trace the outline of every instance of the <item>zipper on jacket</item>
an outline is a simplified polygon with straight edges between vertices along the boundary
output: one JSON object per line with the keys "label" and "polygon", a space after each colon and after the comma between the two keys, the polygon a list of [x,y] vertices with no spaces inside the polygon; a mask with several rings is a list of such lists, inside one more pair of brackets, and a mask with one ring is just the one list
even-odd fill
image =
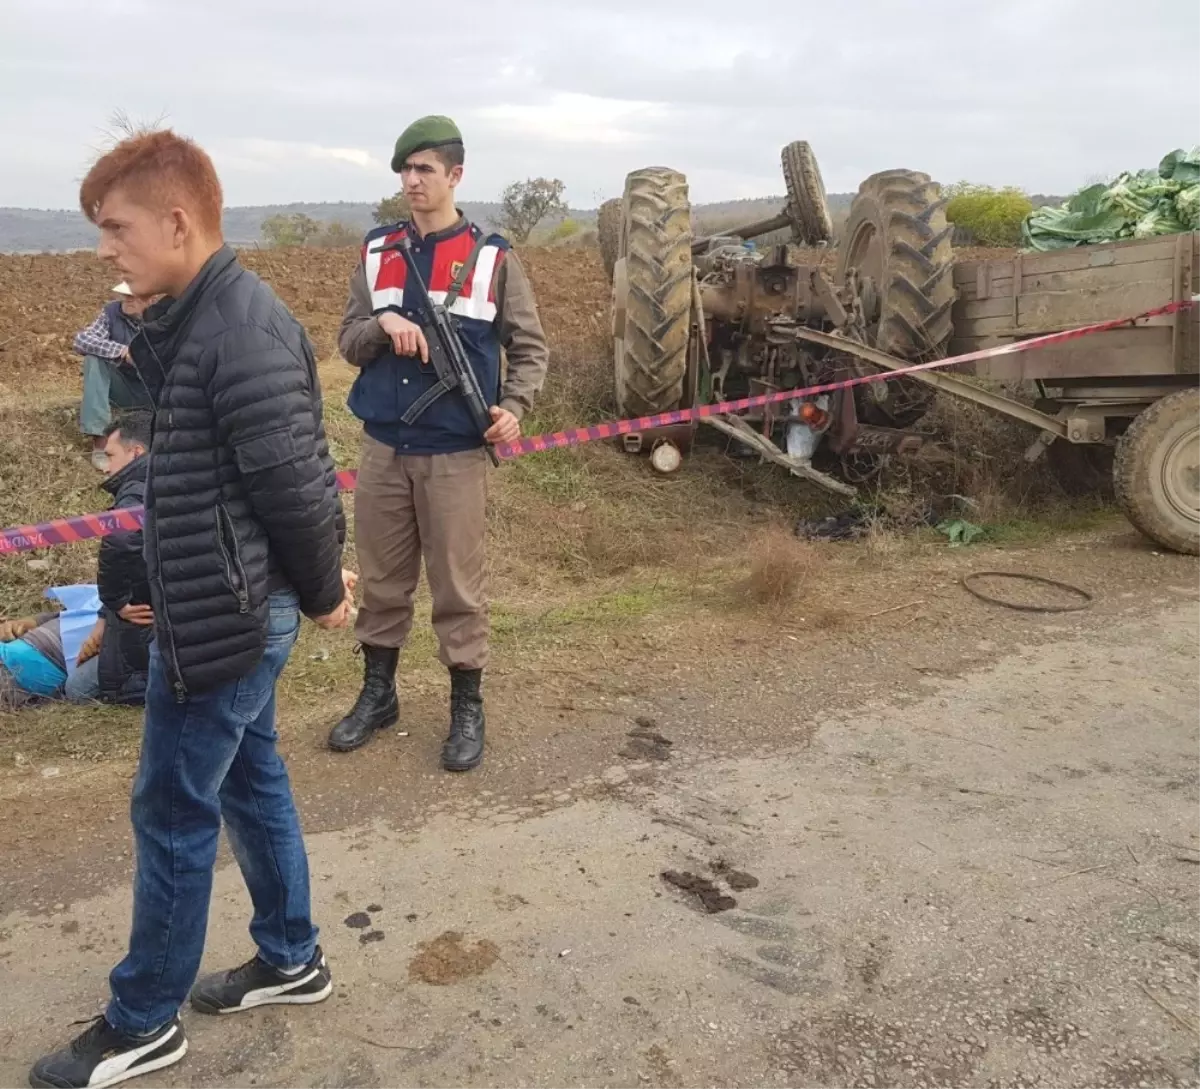
{"label": "zipper on jacket", "polygon": [[248,580],[238,554],[231,518],[224,505],[219,503],[216,508],[218,525],[217,539],[224,561],[228,578],[239,604],[239,613],[247,613],[249,609]]}
{"label": "zipper on jacket", "polygon": [[[156,638],[162,645],[172,688],[177,702],[184,703],[188,697],[188,691],[182,679],[174,639],[164,581],[160,573],[153,578],[159,592],[159,599],[162,603],[162,612],[165,640],[158,640],[156,624]],[[152,345],[143,325],[132,340],[143,339],[163,378],[163,384],[156,398],[135,363],[134,369],[144,389],[154,405],[155,411],[151,416],[151,444],[152,448],[157,430],[157,412],[162,402],[162,394],[165,389],[166,371]],[[159,533],[157,517],[153,517],[154,549],[161,569],[161,538]],[[153,488],[153,462],[147,452],[148,460],[145,493],[149,497]]]}
{"label": "zipper on jacket", "polygon": [[[164,647],[166,651],[167,664],[171,675],[172,686],[177,702],[181,703],[186,702],[188,694],[179,668],[169,610],[166,599],[165,584],[160,573],[155,578],[163,606],[162,610],[166,636]],[[161,540],[158,529],[157,517],[154,521],[154,531],[155,551],[161,566]]]}

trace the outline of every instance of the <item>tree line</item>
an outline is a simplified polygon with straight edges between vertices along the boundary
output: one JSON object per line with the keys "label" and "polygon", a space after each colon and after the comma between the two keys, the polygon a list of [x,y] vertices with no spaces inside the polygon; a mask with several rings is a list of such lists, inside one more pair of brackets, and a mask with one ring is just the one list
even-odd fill
{"label": "tree line", "polygon": [[[549,217],[563,218],[569,213],[565,197],[565,185],[561,180],[538,177],[508,184],[501,197],[500,212],[491,226],[517,245],[527,242],[537,226]],[[270,247],[343,247],[357,245],[361,240],[361,233],[354,227],[337,221],[323,222],[302,213],[272,215],[263,221],[260,230],[265,244]],[[381,200],[372,213],[374,221],[379,225],[391,224],[408,218],[411,212],[402,191]]]}

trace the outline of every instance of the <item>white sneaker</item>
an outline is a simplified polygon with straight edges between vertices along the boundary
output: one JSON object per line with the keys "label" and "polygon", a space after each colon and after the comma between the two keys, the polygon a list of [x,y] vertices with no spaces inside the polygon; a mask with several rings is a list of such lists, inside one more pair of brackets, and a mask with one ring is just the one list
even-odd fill
{"label": "white sneaker", "polygon": [[104,450],[96,449],[91,452],[91,462],[94,468],[101,472],[106,472],[108,468],[108,455]]}

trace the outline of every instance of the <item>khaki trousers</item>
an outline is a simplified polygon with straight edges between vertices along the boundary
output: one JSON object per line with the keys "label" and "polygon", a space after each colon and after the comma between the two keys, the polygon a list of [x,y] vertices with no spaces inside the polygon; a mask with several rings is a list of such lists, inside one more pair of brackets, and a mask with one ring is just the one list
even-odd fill
{"label": "khaki trousers", "polygon": [[413,596],[419,581],[422,556],[432,596],[432,623],[439,642],[439,659],[447,668],[483,669],[487,664],[489,623],[486,548],[487,457],[483,449],[431,456],[400,455],[390,447],[365,435],[355,497],[355,539],[363,601],[354,630],[360,643],[396,649],[404,645],[413,624]]}

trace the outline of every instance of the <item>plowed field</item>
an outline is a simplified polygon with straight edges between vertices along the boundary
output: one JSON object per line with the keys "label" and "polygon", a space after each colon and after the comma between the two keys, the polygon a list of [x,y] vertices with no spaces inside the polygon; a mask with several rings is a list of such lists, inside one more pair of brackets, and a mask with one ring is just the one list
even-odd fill
{"label": "plowed field", "polygon": [[[62,255],[0,255],[0,385],[16,387],[31,381],[41,384],[58,376],[76,383],[80,361],[71,348],[73,338],[111,297],[114,275],[91,253]],[[532,280],[556,357],[567,361],[606,350],[602,340],[609,290],[597,252],[580,249],[530,249],[519,252]],[[335,353],[337,331],[357,253],[355,249],[245,250],[241,255],[244,264],[265,278],[308,330],[321,358]]]}

